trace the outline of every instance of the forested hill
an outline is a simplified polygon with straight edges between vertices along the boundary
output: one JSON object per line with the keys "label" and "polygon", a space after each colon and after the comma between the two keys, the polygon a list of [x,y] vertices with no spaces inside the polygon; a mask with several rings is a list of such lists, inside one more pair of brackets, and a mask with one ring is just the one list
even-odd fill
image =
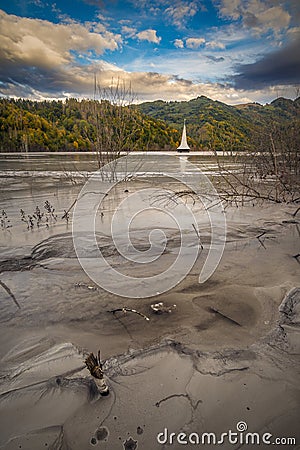
{"label": "forested hill", "polygon": [[272,127],[285,126],[291,126],[295,121],[299,127],[300,113],[300,97],[293,101],[289,99],[279,98],[270,103],[263,106],[257,103],[253,103],[234,106],[227,105],[218,101],[214,101],[204,96],[185,102],[169,102],[159,101],[142,103],[139,106],[140,111],[151,117],[165,121],[170,127],[182,130],[183,120],[186,119],[188,136],[192,137],[197,143],[199,148],[215,150],[243,150],[251,147],[253,133],[270,131]]}
{"label": "forested hill", "polygon": [[[149,116],[147,117],[137,109],[127,108],[128,115],[124,107],[112,106],[106,101],[83,100],[69,99],[64,102],[60,101],[35,101],[20,99],[2,99],[0,101],[0,152],[27,151],[93,151],[98,149],[99,139],[104,143],[103,134],[109,135],[116,140],[119,150],[156,150],[163,149],[168,150],[175,149],[180,139],[180,131],[171,128],[164,122]],[[110,147],[102,150],[110,150]]]}
{"label": "forested hill", "polygon": [[268,132],[275,126],[286,127],[299,126],[300,98],[293,100],[279,98],[264,106],[256,103],[232,106],[202,96],[186,102],[173,102],[155,101],[129,107],[112,106],[106,101],[83,100],[69,99],[65,101],[44,101],[40,102],[20,99],[0,99],[0,152],[29,151],[93,151],[98,149],[99,137],[106,150],[110,150],[111,143],[119,139],[118,150],[174,150],[179,145],[184,118],[187,122],[188,142],[192,149],[201,150],[248,150],[253,144],[253,134]]}

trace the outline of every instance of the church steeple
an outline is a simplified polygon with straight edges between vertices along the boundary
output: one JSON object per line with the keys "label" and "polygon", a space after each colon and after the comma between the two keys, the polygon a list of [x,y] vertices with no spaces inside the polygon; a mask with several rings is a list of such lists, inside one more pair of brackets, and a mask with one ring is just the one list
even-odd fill
{"label": "church steeple", "polygon": [[186,121],[184,118],[184,123],[182,135],[180,146],[176,149],[180,152],[184,152],[183,151],[187,152],[191,149],[190,148],[187,143],[186,132],[186,127],[185,123]]}

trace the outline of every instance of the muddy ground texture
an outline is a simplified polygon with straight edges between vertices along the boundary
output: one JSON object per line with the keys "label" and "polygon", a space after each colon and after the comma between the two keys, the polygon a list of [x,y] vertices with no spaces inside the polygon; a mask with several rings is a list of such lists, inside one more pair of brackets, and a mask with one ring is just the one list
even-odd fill
{"label": "muddy ground texture", "polygon": [[[300,322],[299,251],[299,220],[293,214],[295,207],[270,206],[227,210],[228,231],[225,252],[217,271],[203,286],[198,283],[199,272],[208,248],[208,230],[200,228],[204,248],[190,274],[169,292],[150,299],[122,298],[106,292],[89,280],[76,259],[70,230],[54,232],[37,243],[3,252],[0,264],[0,318],[1,322],[0,341],[1,370],[0,389],[0,448],[38,450],[43,448],[80,450],[94,448],[117,450],[183,448],[175,439],[172,445],[157,442],[157,435],[167,429],[169,433],[213,432],[217,434],[236,429],[236,423],[245,421],[250,432],[271,433],[273,437],[295,437],[298,443],[284,448],[297,448],[300,442],[299,427],[299,326]],[[100,397],[84,363],[87,352],[101,352],[110,393],[109,397]],[[116,268],[121,262],[110,239],[99,233],[98,244],[107,257]],[[169,230],[170,241],[163,263],[167,262],[180,243],[175,230]],[[150,307],[157,302],[177,306],[171,313],[156,314]],[[124,306],[137,310],[149,317],[149,321],[136,314],[110,311]],[[136,245],[143,250],[143,241],[136,235]],[[222,448],[233,448],[226,442]],[[184,448],[195,448],[191,443]]]}

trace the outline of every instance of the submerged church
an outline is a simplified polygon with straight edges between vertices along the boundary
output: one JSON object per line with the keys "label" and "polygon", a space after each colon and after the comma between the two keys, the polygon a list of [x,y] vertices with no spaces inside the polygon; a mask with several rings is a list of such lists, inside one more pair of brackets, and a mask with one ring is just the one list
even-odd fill
{"label": "submerged church", "polygon": [[186,121],[184,118],[184,123],[182,135],[180,146],[177,149],[178,152],[189,152],[190,148],[187,143],[186,131],[186,127],[185,123]]}

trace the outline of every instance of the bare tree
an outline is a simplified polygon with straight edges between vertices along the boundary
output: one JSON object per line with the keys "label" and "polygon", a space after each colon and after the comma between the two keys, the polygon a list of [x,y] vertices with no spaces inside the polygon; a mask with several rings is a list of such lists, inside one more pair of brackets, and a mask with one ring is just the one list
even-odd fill
{"label": "bare tree", "polygon": [[136,97],[132,89],[131,84],[126,85],[125,81],[118,79],[112,79],[110,86],[106,88],[100,85],[95,78],[95,92],[94,111],[96,123],[96,140],[95,144],[99,168],[103,167],[105,164],[110,163],[111,169],[109,173],[112,181],[115,181],[115,171],[116,161],[120,156],[138,148],[140,132],[143,126],[143,119],[141,115],[134,106],[134,102]]}
{"label": "bare tree", "polygon": [[[241,152],[232,153],[229,159],[220,157],[212,146],[217,164],[217,171],[213,177],[213,181],[217,189],[220,201],[227,205],[243,206],[249,203],[268,201],[279,203],[296,203],[300,202],[300,126],[299,119],[291,122],[288,126],[274,125],[267,129],[251,134],[252,150]],[[164,194],[154,199],[166,205],[177,204],[178,199],[195,199],[195,194],[191,191],[172,191],[168,196]]]}
{"label": "bare tree", "polygon": [[216,155],[221,181],[219,188],[221,198],[227,202],[237,204],[245,204],[246,202],[258,200],[266,200],[279,203],[284,202],[296,202],[300,200],[300,136],[299,121],[294,121],[287,126],[273,125],[267,130],[257,132],[252,134],[252,141],[254,150],[246,153],[239,153],[234,157],[233,161],[235,169],[229,168]]}

